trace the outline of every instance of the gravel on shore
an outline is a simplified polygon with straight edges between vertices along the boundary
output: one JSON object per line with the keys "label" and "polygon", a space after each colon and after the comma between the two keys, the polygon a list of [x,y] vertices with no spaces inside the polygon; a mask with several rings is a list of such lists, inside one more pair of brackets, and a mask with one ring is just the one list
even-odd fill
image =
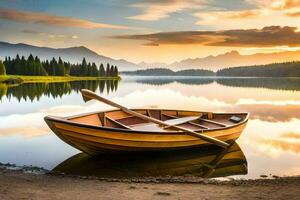
{"label": "gravel on shore", "polygon": [[174,178],[170,177],[130,179],[104,179],[92,177],[75,177],[45,173],[29,173],[25,170],[15,170],[4,168],[0,168],[0,200],[13,199],[39,199],[43,200],[54,199],[130,199],[232,199],[299,199],[300,195],[300,177],[279,177],[271,179],[265,179],[247,180],[237,179],[223,181],[212,179],[205,179],[189,177],[178,177]]}

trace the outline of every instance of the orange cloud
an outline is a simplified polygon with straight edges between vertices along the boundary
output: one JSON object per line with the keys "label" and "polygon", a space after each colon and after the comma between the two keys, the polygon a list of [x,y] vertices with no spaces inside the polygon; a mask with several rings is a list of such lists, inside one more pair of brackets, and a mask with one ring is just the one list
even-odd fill
{"label": "orange cloud", "polygon": [[300,153],[300,144],[298,143],[293,143],[279,140],[273,139],[275,140],[269,139],[263,139],[259,142],[262,144],[264,144],[272,147],[276,149],[279,149],[283,151],[287,151],[292,152],[298,154]]}
{"label": "orange cloud", "polygon": [[248,18],[258,16],[261,14],[258,10],[247,10],[243,11],[239,11],[231,12],[226,12],[226,16],[225,14],[224,17],[231,18]]}
{"label": "orange cloud", "polygon": [[300,17],[300,11],[296,11],[298,12],[287,12],[286,15],[293,17]]}
{"label": "orange cloud", "polygon": [[282,1],[277,1],[273,2],[272,7],[275,11],[276,10],[284,11],[285,14],[290,17],[299,17],[300,15],[300,0],[280,0]]}
{"label": "orange cloud", "polygon": [[225,46],[248,47],[255,47],[278,46],[300,46],[300,32],[297,31],[297,27],[292,27],[284,26],[286,27],[276,26],[270,26],[259,29],[235,29],[231,30],[211,31],[189,31],[167,32],[162,32],[150,34],[132,35],[126,35],[114,36],[111,38],[122,39],[140,40],[149,41],[145,45],[157,46],[167,44],[179,44],[183,45],[190,44],[197,44],[209,46]]}
{"label": "orange cloud", "polygon": [[40,24],[57,26],[68,27],[78,28],[89,29],[101,28],[120,29],[126,29],[129,27],[124,26],[120,26],[108,24],[94,22],[86,20],[75,18],[59,16],[51,15],[43,13],[39,13],[9,9],[0,8],[0,19],[4,19],[9,20],[21,22],[28,22]]}
{"label": "orange cloud", "polygon": [[295,139],[299,140],[300,138],[300,134],[299,133],[289,132],[287,133],[285,133],[281,135],[282,138]]}
{"label": "orange cloud", "polygon": [[272,5],[273,8],[276,9],[287,9],[300,8],[300,0],[282,0],[278,1],[274,1]]}
{"label": "orange cloud", "polygon": [[278,105],[258,104],[253,105],[249,104],[244,104],[246,105],[237,105],[234,109],[234,111],[240,110],[244,110],[250,112],[251,114],[251,119],[258,119],[263,121],[276,122],[287,122],[293,119],[300,119],[300,106],[298,105],[281,105],[283,106]]}

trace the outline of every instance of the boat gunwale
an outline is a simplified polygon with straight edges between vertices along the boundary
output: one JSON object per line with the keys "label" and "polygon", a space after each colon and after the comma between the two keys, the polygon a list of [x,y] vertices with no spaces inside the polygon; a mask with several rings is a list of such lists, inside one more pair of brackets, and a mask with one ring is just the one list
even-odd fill
{"label": "boat gunwale", "polygon": [[[166,135],[171,134],[169,135],[178,134],[187,134],[183,131],[166,131],[168,132],[155,131],[141,130],[125,129],[112,127],[108,127],[92,125],[71,121],[70,119],[97,114],[101,113],[117,111],[122,111],[119,109],[110,109],[112,110],[99,111],[84,113],[76,115],[65,117],[61,117],[51,116],[49,115],[44,117],[45,122],[50,121],[58,122],[71,125],[78,126],[82,128],[87,128],[100,130],[114,132],[130,133],[147,134],[153,134]],[[246,115],[245,119],[242,121],[238,123],[233,125],[229,125],[225,127],[212,128],[208,129],[204,129],[200,131],[195,131],[198,132],[207,132],[225,130],[237,127],[247,123],[250,113],[248,112],[240,112],[238,113],[215,113],[213,114],[223,115],[238,114],[242,114]],[[192,112],[197,112],[208,113],[203,111],[182,110],[160,109],[153,109],[141,108],[139,109],[132,109],[136,111],[143,110],[154,110],[171,111]]]}

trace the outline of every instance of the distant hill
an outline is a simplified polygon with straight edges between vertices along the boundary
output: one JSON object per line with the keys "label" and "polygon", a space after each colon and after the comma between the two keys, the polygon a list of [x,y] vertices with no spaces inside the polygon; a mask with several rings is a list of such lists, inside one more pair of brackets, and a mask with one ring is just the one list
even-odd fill
{"label": "distant hill", "polygon": [[276,53],[261,53],[249,55],[241,55],[236,51],[233,51],[215,56],[210,56],[202,58],[188,59],[183,60],[179,62],[174,62],[167,67],[174,70],[183,69],[199,68],[206,69],[216,71],[223,68],[241,66],[262,65],[266,64],[284,62],[300,60],[300,51],[287,51]]}
{"label": "distant hill", "polygon": [[163,68],[151,68],[153,69],[148,69],[133,71],[126,71],[121,73],[125,75],[140,76],[215,76],[215,74],[213,71],[200,69],[193,69],[176,71],[176,72],[169,69]]}
{"label": "distant hill", "polygon": [[0,59],[4,59],[6,56],[15,57],[17,53],[21,56],[29,56],[29,54],[34,54],[32,55],[37,56],[42,60],[49,60],[53,57],[57,58],[60,57],[64,60],[73,63],[80,63],[84,56],[88,62],[94,62],[98,64],[103,62],[103,64],[108,63],[118,66],[120,70],[132,70],[137,69],[137,65],[122,59],[118,60],[107,57],[100,55],[93,51],[83,46],[78,47],[62,48],[57,48],[39,47],[21,43],[17,44],[13,44],[4,42],[0,42]]}
{"label": "distant hill", "polygon": [[215,76],[220,77],[224,76],[229,77],[300,77],[300,64],[299,60],[294,62],[276,63],[264,65],[256,65],[236,67],[227,68],[219,70],[216,73],[210,70],[200,69],[190,69],[175,71],[165,68],[157,68],[141,70],[121,72],[125,75],[140,76]]}
{"label": "distant hill", "polygon": [[238,77],[300,77],[300,63],[299,61],[297,62],[275,63],[273,64],[249,66],[235,67],[218,70],[216,74],[217,76]]}

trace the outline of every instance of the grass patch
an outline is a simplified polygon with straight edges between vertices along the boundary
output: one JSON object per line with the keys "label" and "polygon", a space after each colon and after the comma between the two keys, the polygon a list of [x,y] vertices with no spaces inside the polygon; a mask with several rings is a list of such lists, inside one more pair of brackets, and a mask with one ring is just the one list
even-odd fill
{"label": "grass patch", "polygon": [[91,80],[119,80],[121,79],[120,75],[119,77],[86,77],[68,76],[32,76],[14,75],[4,75],[6,76],[1,75],[0,78],[0,83],[6,80],[13,78],[21,78],[24,82],[22,83],[34,83],[41,82],[45,83],[58,82],[68,82],[72,81]]}

